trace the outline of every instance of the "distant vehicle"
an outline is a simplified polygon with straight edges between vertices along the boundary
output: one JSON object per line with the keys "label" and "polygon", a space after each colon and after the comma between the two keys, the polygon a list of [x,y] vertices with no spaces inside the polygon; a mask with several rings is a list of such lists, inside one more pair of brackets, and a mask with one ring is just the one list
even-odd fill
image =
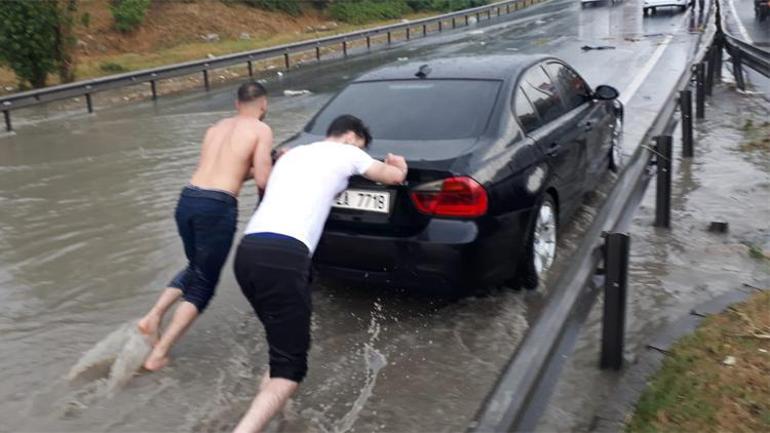
{"label": "distant vehicle", "polygon": [[380,159],[390,152],[406,156],[409,166],[407,184],[395,187],[381,186],[358,176],[351,179],[348,189],[338,197],[315,255],[315,265],[322,276],[381,285],[422,289],[448,294],[509,281],[519,287],[535,288],[556,257],[557,231],[580,205],[584,194],[594,189],[605,171],[621,165],[620,141],[624,111],[614,87],[600,86],[593,91],[575,70],[556,57],[512,55],[508,56],[458,57],[389,66],[367,73],[338,93],[306,126],[302,132],[281,145],[296,146],[322,140],[330,121],[345,112],[359,117],[369,124],[374,138],[369,154]]}
{"label": "distant vehicle", "polygon": [[770,14],[770,0],[754,0],[755,18],[761,22],[765,20]]}
{"label": "distant vehicle", "polygon": [[658,8],[667,7],[675,7],[680,9],[680,11],[686,11],[689,1],[689,0],[643,0],[643,14],[648,16],[648,13],[655,14]]}
{"label": "distant vehicle", "polygon": [[611,3],[613,6],[617,1],[621,1],[619,0],[580,0],[581,4],[581,7],[585,7],[588,5],[593,5],[606,2],[607,3]]}

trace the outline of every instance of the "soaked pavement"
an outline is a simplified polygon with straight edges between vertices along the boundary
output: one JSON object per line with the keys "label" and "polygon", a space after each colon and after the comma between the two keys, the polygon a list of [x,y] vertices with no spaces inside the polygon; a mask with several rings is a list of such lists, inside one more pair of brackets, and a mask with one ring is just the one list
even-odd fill
{"label": "soaked pavement", "polygon": [[[137,376],[109,399],[102,391],[102,379],[86,377],[70,383],[64,376],[86,350],[116,328],[142,315],[184,260],[172,218],[173,207],[196,162],[200,140],[207,126],[231,112],[235,83],[206,93],[192,93],[117,108],[101,108],[98,96],[96,116],[42,109],[14,113],[15,135],[0,137],[0,345],[4,354],[0,359],[0,432],[182,431],[211,432],[230,430],[251,401],[267,359],[263,331],[234,281],[229,263],[211,307],[173,352],[173,363],[162,372]],[[454,302],[319,282],[314,289],[313,346],[308,377],[287,415],[272,428],[278,431],[338,432],[357,431],[461,431],[465,428],[528,327],[548,291],[522,292],[502,288]],[[437,58],[456,54],[515,53],[549,53],[571,62],[593,86],[610,83],[620,89],[627,106],[626,145],[631,147],[665,96],[661,89],[674,83],[697,39],[691,13],[661,13],[643,20],[639,1],[582,9],[576,1],[556,0],[524,11],[511,20],[418,41],[372,55],[303,68],[266,83],[274,96],[286,89],[310,89],[314,94],[294,98],[272,97],[269,118],[279,140],[291,136],[349,79],[363,71],[404,58]],[[602,198],[601,191],[593,195],[561,237],[559,271]],[[241,201],[240,228],[256,202],[252,185],[246,185]],[[651,247],[642,257],[652,262],[660,259],[659,250]],[[655,300],[639,302],[644,308],[658,308]],[[582,46],[612,46],[605,50],[581,50]],[[648,279],[662,272],[650,266]]]}
{"label": "soaked pavement", "polygon": [[[629,275],[629,299],[626,332],[626,357],[630,362],[661,329],[689,313],[694,306],[744,286],[766,288],[770,280],[770,258],[760,259],[751,250],[770,253],[770,100],[767,95],[735,92],[733,84],[721,84],[714,88],[714,96],[707,105],[706,119],[695,124],[695,158],[682,160],[680,143],[676,139],[672,191],[672,229],[668,230],[653,227],[655,212],[654,180],[635,217],[631,231],[631,251]],[[600,299],[589,317],[574,354],[566,366],[549,408],[537,431],[544,432],[583,432],[592,430],[595,415],[618,381],[619,375],[613,372],[601,372],[598,368],[602,305]],[[729,232],[725,234],[709,233],[707,229],[713,220],[729,223]],[[678,129],[674,137],[682,137]]]}

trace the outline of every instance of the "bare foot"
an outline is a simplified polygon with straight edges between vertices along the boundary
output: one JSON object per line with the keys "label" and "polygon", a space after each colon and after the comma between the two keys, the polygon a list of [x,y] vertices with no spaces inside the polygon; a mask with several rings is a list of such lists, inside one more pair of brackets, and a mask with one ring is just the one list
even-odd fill
{"label": "bare foot", "polygon": [[149,338],[152,345],[154,346],[158,341],[159,339],[159,332],[160,318],[156,316],[152,315],[147,315],[140,320],[137,325],[139,332]]}
{"label": "bare foot", "polygon": [[146,370],[154,372],[159,370],[166,366],[170,359],[166,354],[159,352],[156,347],[151,353],[145,361],[143,366]]}

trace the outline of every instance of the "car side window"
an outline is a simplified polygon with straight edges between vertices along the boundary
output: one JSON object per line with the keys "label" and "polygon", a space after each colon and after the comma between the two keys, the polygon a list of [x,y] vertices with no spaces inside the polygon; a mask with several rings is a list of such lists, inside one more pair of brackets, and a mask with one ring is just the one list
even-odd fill
{"label": "car side window", "polygon": [[589,88],[585,81],[572,69],[560,63],[553,62],[546,65],[546,69],[551,78],[558,83],[561,88],[565,105],[569,111],[591,100]]}
{"label": "car side window", "polygon": [[518,86],[515,94],[514,107],[515,115],[519,120],[525,132],[529,132],[539,127],[540,125],[540,121],[532,105],[520,86]]}
{"label": "car side window", "polygon": [[549,122],[559,117],[567,111],[562,103],[560,94],[553,82],[539,65],[537,65],[526,72],[522,80],[520,85],[522,89],[534,106],[543,123]]}

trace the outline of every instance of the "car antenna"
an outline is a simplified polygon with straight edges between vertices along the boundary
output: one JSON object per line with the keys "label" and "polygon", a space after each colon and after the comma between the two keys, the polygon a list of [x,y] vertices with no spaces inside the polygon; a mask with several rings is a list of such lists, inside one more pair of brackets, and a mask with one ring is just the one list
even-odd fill
{"label": "car antenna", "polygon": [[420,66],[417,73],[414,75],[417,77],[423,79],[427,77],[431,72],[431,69],[428,64],[423,64],[425,65]]}

